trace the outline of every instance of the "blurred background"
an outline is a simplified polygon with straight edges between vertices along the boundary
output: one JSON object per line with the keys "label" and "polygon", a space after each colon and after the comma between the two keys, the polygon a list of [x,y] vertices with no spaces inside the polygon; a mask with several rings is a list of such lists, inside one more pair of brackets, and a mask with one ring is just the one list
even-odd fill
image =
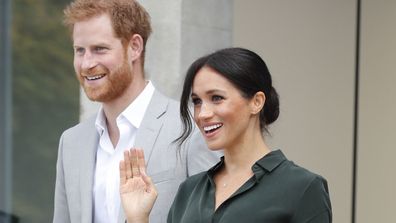
{"label": "blurred background", "polygon": [[[352,223],[395,222],[396,178],[392,173],[396,168],[393,158],[396,154],[394,140],[396,136],[396,69],[394,65],[396,56],[396,1],[388,0],[298,0],[169,0],[165,1],[149,0],[139,0],[151,15],[154,32],[148,43],[146,57],[146,73],[158,88],[171,97],[178,99],[184,74],[190,64],[198,57],[224,47],[236,46],[248,48],[258,53],[266,62],[273,76],[274,85],[280,94],[281,112],[279,120],[270,127],[270,135],[265,136],[273,149],[282,149],[286,156],[298,164],[324,176],[328,180],[333,208],[333,223]],[[0,223],[39,223],[52,221],[55,169],[58,141],[62,131],[95,113],[99,105],[88,101],[80,90],[72,65],[73,55],[72,44],[68,31],[62,24],[62,10],[71,0],[0,0],[0,202]]]}
{"label": "blurred background", "polygon": [[[64,0],[1,0],[0,23],[1,46],[0,71],[0,95],[1,99],[0,110],[0,223],[13,222],[26,222],[36,223],[51,222],[53,206],[53,197],[58,138],[64,129],[78,122],[79,118],[79,87],[74,75],[72,64],[72,53],[71,42],[66,29],[61,25],[62,15],[62,8],[70,1]],[[13,221],[5,220],[10,213],[15,217]]]}

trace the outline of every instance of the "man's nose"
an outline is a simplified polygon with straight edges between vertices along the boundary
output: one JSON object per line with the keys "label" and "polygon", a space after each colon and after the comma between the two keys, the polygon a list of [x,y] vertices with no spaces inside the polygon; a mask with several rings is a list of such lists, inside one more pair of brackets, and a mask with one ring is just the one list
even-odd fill
{"label": "man's nose", "polygon": [[88,52],[84,54],[83,59],[81,66],[82,69],[84,70],[88,70],[96,66],[97,64],[97,62],[94,57],[90,52]]}

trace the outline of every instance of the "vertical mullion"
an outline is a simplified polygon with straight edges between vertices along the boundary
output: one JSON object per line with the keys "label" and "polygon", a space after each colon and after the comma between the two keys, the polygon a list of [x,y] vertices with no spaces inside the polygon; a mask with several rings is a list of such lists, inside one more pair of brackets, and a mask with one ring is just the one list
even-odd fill
{"label": "vertical mullion", "polygon": [[355,81],[354,104],[354,123],[353,146],[353,163],[352,196],[352,217],[351,222],[354,223],[356,222],[356,196],[357,190],[356,192],[357,186],[357,166],[358,158],[357,160],[358,152],[358,127],[359,115],[358,117],[359,111],[359,90],[360,58],[360,39],[361,17],[361,0],[357,0],[356,15],[357,15],[356,20],[356,34],[355,57]]}

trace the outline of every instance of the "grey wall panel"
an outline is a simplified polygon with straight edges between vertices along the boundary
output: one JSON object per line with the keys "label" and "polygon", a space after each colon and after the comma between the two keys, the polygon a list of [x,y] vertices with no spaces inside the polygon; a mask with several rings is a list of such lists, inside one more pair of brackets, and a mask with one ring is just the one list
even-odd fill
{"label": "grey wall panel", "polygon": [[396,56],[396,30],[395,26],[396,16],[396,2],[386,0],[376,1],[362,0],[361,45],[360,77],[359,120],[357,194],[356,222],[362,223],[381,222],[396,222],[395,210],[396,190],[396,176],[394,172],[396,165],[394,158],[396,154],[396,117],[396,70],[395,66]]}
{"label": "grey wall panel", "polygon": [[306,0],[300,1],[284,0],[280,1],[260,0],[254,0],[248,1],[236,0],[234,7],[234,45],[246,47],[258,52],[268,64],[274,79],[274,84],[280,93],[281,112],[279,120],[270,128],[271,136],[266,137],[273,147],[282,149],[290,159],[303,166],[324,176],[328,180],[333,208],[334,222],[343,223],[350,222],[351,217],[353,133],[353,119],[354,89],[356,1],[350,0],[326,1]]}

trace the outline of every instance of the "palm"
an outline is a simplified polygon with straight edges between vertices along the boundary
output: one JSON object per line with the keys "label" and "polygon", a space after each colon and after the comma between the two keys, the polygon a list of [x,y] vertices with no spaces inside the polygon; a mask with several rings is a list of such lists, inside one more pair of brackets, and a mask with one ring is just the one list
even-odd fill
{"label": "palm", "polygon": [[128,178],[124,185],[120,185],[120,191],[122,203],[124,210],[128,210],[127,213],[132,216],[141,215],[146,215],[148,216],[154,203],[156,199],[156,192],[148,190],[146,184],[141,177]]}
{"label": "palm", "polygon": [[134,149],[130,151],[132,152],[126,151],[124,154],[124,160],[120,162],[120,194],[124,211],[127,218],[128,222],[148,222],[148,217],[153,206],[157,196],[157,192],[155,187],[150,178],[146,174],[144,155],[143,151],[140,149]]}

